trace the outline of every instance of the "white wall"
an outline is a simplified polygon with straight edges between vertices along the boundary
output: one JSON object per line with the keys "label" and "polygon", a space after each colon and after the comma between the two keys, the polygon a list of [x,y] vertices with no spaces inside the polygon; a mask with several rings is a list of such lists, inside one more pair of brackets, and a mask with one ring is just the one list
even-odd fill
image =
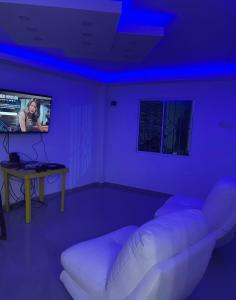
{"label": "white wall", "polygon": [[[104,87],[96,83],[78,79],[67,78],[22,67],[0,63],[0,89],[9,89],[26,92],[43,94],[52,96],[51,124],[50,125],[49,133],[42,135],[46,145],[46,151],[51,162],[63,163],[68,167],[70,171],[67,177],[66,187],[69,189],[94,182],[99,180],[102,166],[98,159],[97,155],[102,148],[103,121],[99,115],[103,107],[104,95]],[[32,148],[33,144],[40,140],[40,135],[36,134],[10,134],[10,152],[22,152],[34,159],[37,157]],[[50,193],[60,191],[61,187],[61,181],[59,177],[55,183],[46,185],[46,193]],[[38,160],[43,161],[47,161],[43,149],[43,143],[35,146],[39,155]],[[8,160],[8,156],[1,146],[0,156],[0,160]],[[3,143],[4,134],[0,134],[0,143]],[[22,160],[26,158],[22,153],[21,155]]]}
{"label": "white wall", "polygon": [[[135,85],[116,85],[108,87],[107,100],[107,111],[106,132],[104,180],[110,182],[147,189],[174,194],[181,194],[204,197],[217,179],[223,175],[236,175],[236,81],[222,81],[212,82],[205,82],[181,82]],[[194,100],[194,107],[190,153],[189,157],[142,152],[137,151],[139,104],[140,99],[158,99],[162,97],[175,100]],[[112,100],[117,101],[117,106],[109,106]]]}
{"label": "white wall", "polygon": [[[67,78],[26,68],[0,63],[0,88],[50,95],[53,96],[50,133],[43,135],[48,155],[50,161],[64,163],[70,170],[67,180],[67,188],[69,189],[97,181],[105,181],[174,194],[181,194],[197,196],[205,196],[216,180],[223,175],[232,175],[236,177],[236,157],[235,153],[236,145],[236,128],[235,124],[236,108],[236,81],[198,82],[181,82],[135,85],[115,85],[106,87],[103,85],[76,78]],[[139,100],[144,99],[157,99],[164,98],[176,100],[189,99],[194,101],[194,106],[190,157],[141,152],[137,151]],[[31,146],[39,140],[39,135],[35,134],[16,135],[10,135],[10,151],[23,152],[34,159],[35,154]],[[55,183],[46,185],[46,193],[60,191],[61,185],[60,177]],[[43,144],[36,145],[40,161],[46,161],[43,149]],[[9,159],[1,146],[0,160]],[[109,106],[112,100],[117,101],[117,106]],[[5,136],[0,133],[0,144]]]}

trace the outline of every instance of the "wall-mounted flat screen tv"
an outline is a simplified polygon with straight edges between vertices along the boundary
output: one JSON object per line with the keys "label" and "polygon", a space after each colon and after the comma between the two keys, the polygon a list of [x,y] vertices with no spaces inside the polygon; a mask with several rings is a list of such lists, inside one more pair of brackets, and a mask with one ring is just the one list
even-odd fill
{"label": "wall-mounted flat screen tv", "polygon": [[13,133],[40,132],[47,133],[49,130],[50,121],[51,105],[51,101],[52,97],[35,94],[31,94],[22,92],[3,90],[0,89],[0,133]]}

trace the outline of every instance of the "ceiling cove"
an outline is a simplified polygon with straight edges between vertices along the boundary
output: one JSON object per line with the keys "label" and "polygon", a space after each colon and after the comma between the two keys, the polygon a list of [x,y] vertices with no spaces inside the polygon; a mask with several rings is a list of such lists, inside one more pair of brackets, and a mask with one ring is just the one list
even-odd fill
{"label": "ceiling cove", "polygon": [[164,80],[175,80],[225,78],[234,78],[236,74],[236,50],[232,41],[236,31],[234,11],[236,5],[230,0],[220,1],[211,7],[211,0],[207,0],[202,4],[195,5],[196,0],[193,0],[191,6],[187,0],[180,0],[175,4],[165,0],[125,0],[121,1],[117,0],[57,0],[53,1],[39,0],[13,0],[9,1],[0,1],[0,59],[37,68],[81,76],[101,82],[111,83]]}

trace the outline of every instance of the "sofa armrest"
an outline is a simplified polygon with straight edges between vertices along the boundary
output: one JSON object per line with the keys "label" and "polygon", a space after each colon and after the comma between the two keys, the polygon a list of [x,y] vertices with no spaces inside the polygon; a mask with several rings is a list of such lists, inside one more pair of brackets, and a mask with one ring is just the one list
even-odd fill
{"label": "sofa armrest", "polygon": [[185,196],[178,195],[174,195],[167,199],[167,200],[161,208],[157,209],[157,210],[154,215],[154,218],[169,214],[175,212],[188,209],[196,209],[201,210],[203,206],[204,202],[204,200],[203,199]]}
{"label": "sofa armrest", "polygon": [[76,284],[87,293],[95,298],[102,294],[104,289],[108,273],[113,263],[120,251],[123,245],[132,233],[136,230],[136,226],[128,226],[96,238],[81,242],[65,250],[61,255],[61,262],[63,267],[67,273]]}

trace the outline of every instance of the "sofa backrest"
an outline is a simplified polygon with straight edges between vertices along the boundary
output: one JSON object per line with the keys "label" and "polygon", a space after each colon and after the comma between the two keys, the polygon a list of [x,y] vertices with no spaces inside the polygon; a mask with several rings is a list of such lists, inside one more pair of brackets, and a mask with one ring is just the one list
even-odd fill
{"label": "sofa backrest", "polygon": [[234,225],[236,221],[236,180],[230,177],[225,177],[218,181],[213,188],[206,199],[205,203],[203,206],[202,211],[207,218],[209,222],[210,228],[212,230],[217,230],[221,228],[227,223],[227,228]]}
{"label": "sofa backrest", "polygon": [[172,213],[150,221],[138,228],[125,244],[114,263],[108,275],[106,286],[106,291],[108,295],[108,299],[116,300],[125,299],[130,293],[140,282],[147,272],[154,266],[180,253],[187,248],[206,236],[208,232],[208,224],[206,219],[200,210],[186,210],[180,212]]}
{"label": "sofa backrest", "polygon": [[198,242],[182,251],[181,253],[170,258],[161,263],[155,265],[147,272],[145,276],[133,291],[124,300],[158,300],[156,299],[165,300],[180,300],[187,299],[196,287],[203,276],[209,263],[216,239],[215,232],[210,234],[209,234]]}

